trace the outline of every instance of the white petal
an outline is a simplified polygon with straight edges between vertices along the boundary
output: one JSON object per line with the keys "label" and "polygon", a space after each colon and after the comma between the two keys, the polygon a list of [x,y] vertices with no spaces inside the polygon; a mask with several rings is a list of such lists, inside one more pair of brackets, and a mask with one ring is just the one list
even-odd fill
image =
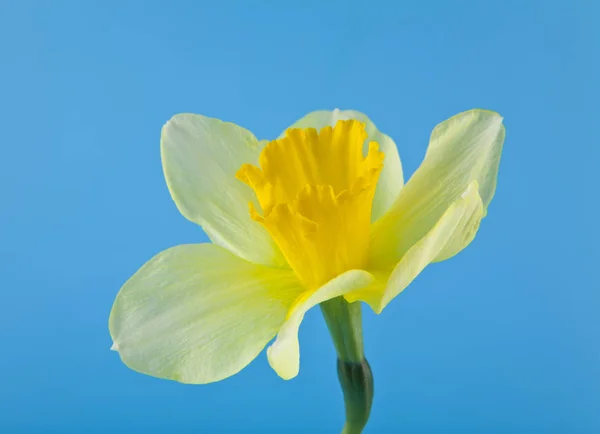
{"label": "white petal", "polygon": [[323,302],[367,286],[373,282],[373,276],[363,270],[352,270],[344,273],[331,280],[316,291],[296,301],[286,320],[278,334],[276,341],[266,350],[271,367],[284,379],[291,379],[299,373],[299,353],[298,330],[306,312],[311,308]]}
{"label": "white petal", "polygon": [[161,152],[165,177],[172,196],[179,210],[185,217],[201,226],[213,242],[252,262],[281,267],[285,262],[278,248],[264,228],[249,217],[248,205],[251,201],[258,207],[254,193],[250,188],[235,178],[236,171],[245,163],[256,164],[261,147],[258,141],[252,133],[234,124],[199,115],[189,114],[180,114],[175,116],[163,127],[161,137]]}
{"label": "white petal", "polygon": [[379,270],[371,272],[378,278],[379,283],[359,291],[348,294],[345,298],[351,302],[359,300],[367,302],[376,313],[380,313],[389,302],[407,287],[426,266],[439,258],[454,253],[455,246],[474,236],[476,230],[483,215],[483,204],[478,192],[477,182],[473,181],[466,190],[446,211],[430,231],[420,240],[411,247],[396,265],[391,274]]}
{"label": "white petal", "polygon": [[118,351],[123,362],[132,369],[152,376],[197,384],[219,381],[238,372],[254,359],[279,330],[292,303],[303,291],[291,270],[269,268],[248,262],[220,247],[210,244],[179,245],[162,252],[145,264],[121,289],[112,308],[109,324],[110,332],[114,342],[113,348]]}
{"label": "white petal", "polygon": [[379,149],[385,154],[384,167],[380,175],[372,207],[372,221],[379,219],[389,208],[396,198],[404,183],[401,162],[396,145],[390,137],[378,131],[375,125],[367,116],[360,112],[352,110],[342,110],[336,109],[332,111],[318,111],[312,112],[302,118],[293,124],[290,128],[314,128],[318,130],[326,126],[334,126],[338,120],[343,120],[356,119],[366,124],[366,130],[368,137],[364,146],[365,156],[368,150],[368,143],[373,140],[379,144]]}
{"label": "white petal", "polygon": [[[440,124],[433,130],[428,151],[422,164],[401,191],[396,201],[387,214],[373,226],[370,256],[370,263],[381,268],[397,262],[411,247],[425,236],[439,220],[451,204],[458,199],[472,181],[477,181],[483,206],[483,217],[494,194],[500,157],[505,134],[501,116],[494,112],[481,110],[472,110],[459,114]],[[441,252],[438,260],[445,259],[462,250],[474,237],[477,227],[469,224],[469,237],[457,237]]]}

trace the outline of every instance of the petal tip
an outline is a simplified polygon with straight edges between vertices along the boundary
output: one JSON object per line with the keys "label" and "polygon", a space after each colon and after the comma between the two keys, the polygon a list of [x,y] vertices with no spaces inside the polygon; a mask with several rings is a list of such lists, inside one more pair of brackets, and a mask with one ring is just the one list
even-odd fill
{"label": "petal tip", "polygon": [[279,377],[285,380],[290,380],[296,377],[299,372],[299,354],[296,354],[296,357],[292,357],[295,355],[289,353],[289,349],[281,348],[281,344],[277,344],[277,339],[271,346],[267,348],[267,356],[269,364]]}
{"label": "petal tip", "polygon": [[491,118],[495,118],[495,119],[498,123],[502,123],[504,117],[497,112],[493,110],[478,108],[475,109],[469,110],[474,113],[483,115],[487,116]]}

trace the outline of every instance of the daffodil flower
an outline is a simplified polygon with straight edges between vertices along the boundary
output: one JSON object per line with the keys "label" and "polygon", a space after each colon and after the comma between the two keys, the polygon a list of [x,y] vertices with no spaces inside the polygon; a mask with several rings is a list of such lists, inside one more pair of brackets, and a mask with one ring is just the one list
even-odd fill
{"label": "daffodil flower", "polygon": [[177,114],[162,128],[161,153],[165,177],[171,194],[181,214],[202,227],[212,243],[174,246],[153,257],[123,285],[115,300],[109,323],[111,336],[123,362],[132,369],[156,377],[197,384],[215,382],[235,374],[251,362],[276,335],[276,341],[267,349],[268,362],[281,378],[291,379],[299,373],[298,329],[307,310],[321,304],[335,341],[344,341],[343,333],[354,333],[355,343],[337,349],[340,359],[363,360],[361,335],[344,327],[344,314],[356,322],[356,301],[364,301],[378,314],[430,263],[452,258],[473,240],[494,193],[504,134],[501,116],[494,112],[474,109],[454,116],[434,127],[424,161],[405,186],[396,144],[360,112],[335,110],[312,112],[297,122],[275,141],[259,141],[251,132],[235,124],[195,114]]}

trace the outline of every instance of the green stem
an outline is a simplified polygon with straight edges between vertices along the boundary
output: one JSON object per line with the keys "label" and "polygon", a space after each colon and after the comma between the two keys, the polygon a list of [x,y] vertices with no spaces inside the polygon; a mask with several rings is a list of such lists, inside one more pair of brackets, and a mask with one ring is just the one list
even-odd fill
{"label": "green stem", "polygon": [[368,363],[364,356],[364,349],[363,344],[361,307],[359,302],[351,303],[346,302],[341,296],[321,304],[321,308],[332,337],[338,358],[337,365],[338,376],[344,396],[346,415],[346,422],[343,429],[342,434],[360,434],[367,423],[371,408],[374,393],[372,372]]}

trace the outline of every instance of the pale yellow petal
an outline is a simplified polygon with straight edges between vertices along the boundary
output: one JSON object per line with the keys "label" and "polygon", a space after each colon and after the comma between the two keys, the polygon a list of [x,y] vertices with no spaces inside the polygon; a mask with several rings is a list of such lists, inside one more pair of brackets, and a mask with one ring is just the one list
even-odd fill
{"label": "pale yellow petal", "polygon": [[303,297],[296,301],[280,331],[275,342],[266,350],[271,367],[284,379],[291,379],[299,373],[299,362],[300,358],[298,336],[298,330],[306,312],[311,308],[323,302],[367,286],[373,282],[373,276],[363,270],[350,270],[333,279],[314,292],[309,292]]}
{"label": "pale yellow petal", "polygon": [[[397,199],[386,215],[373,225],[369,263],[373,267],[386,267],[399,261],[408,250],[428,233],[448,208],[465,190],[472,181],[477,181],[483,208],[482,212],[484,217],[495,190],[498,169],[505,133],[501,116],[494,112],[482,110],[472,110],[459,114],[440,124],[433,131],[425,160],[401,191]],[[465,232],[468,236],[456,237],[441,251],[438,260],[445,259],[462,250],[474,237],[477,227],[472,223],[465,222]]]}
{"label": "pale yellow petal", "polygon": [[253,360],[280,329],[292,304],[303,291],[291,270],[269,268],[245,261],[223,248],[210,244],[179,245],[162,252],[146,263],[121,289],[114,302],[109,322],[110,332],[114,342],[113,348],[118,351],[123,362],[132,369],[152,376],[196,384],[215,382],[235,374]]}
{"label": "pale yellow petal", "polygon": [[314,128],[319,130],[327,126],[335,126],[338,121],[354,119],[365,123],[367,135],[362,152],[367,155],[370,141],[376,141],[379,145],[379,150],[385,154],[384,166],[379,179],[372,207],[371,221],[376,221],[387,211],[394,201],[402,187],[404,182],[401,162],[396,145],[390,137],[378,130],[373,122],[363,113],[352,110],[342,110],[336,109],[332,111],[323,110],[311,112],[293,124],[290,128]]}
{"label": "pale yellow petal", "polygon": [[252,262],[275,266],[285,266],[285,261],[278,248],[264,228],[259,224],[249,218],[248,203],[253,203],[258,206],[255,196],[251,189],[236,178],[235,174],[244,163],[257,163],[262,146],[251,132],[234,124],[196,114],[177,114],[163,127],[161,137],[161,150],[164,173],[171,194],[180,212],[188,219],[202,226],[206,233],[213,242]]}
{"label": "pale yellow petal", "polygon": [[473,181],[458,199],[447,209],[439,220],[427,234],[407,251],[393,269],[391,274],[385,270],[370,270],[378,281],[364,289],[347,294],[345,298],[351,302],[359,300],[367,302],[376,313],[380,313],[389,302],[409,285],[426,266],[441,256],[447,256],[455,253],[456,246],[471,240],[483,215],[483,204],[478,191],[477,182]]}

